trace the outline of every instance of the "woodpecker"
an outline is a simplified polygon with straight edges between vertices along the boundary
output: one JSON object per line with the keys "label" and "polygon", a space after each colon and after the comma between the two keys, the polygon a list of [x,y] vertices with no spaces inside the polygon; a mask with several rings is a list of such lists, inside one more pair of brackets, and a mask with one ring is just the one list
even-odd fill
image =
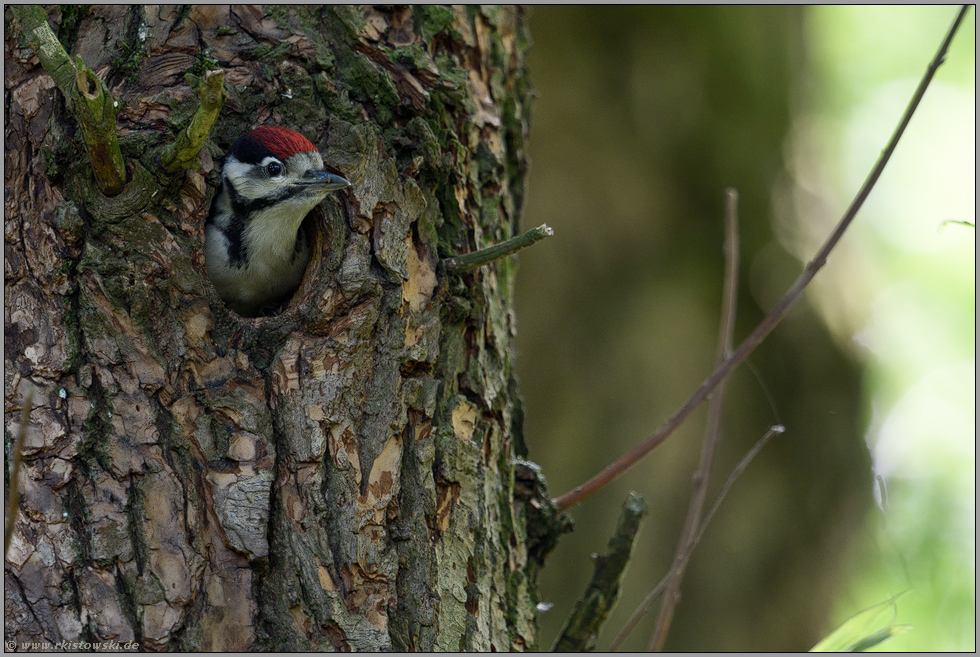
{"label": "woodpecker", "polygon": [[242,316],[255,316],[274,308],[299,286],[310,256],[308,239],[301,226],[305,217],[330,192],[348,187],[351,183],[343,177],[325,171],[320,153],[306,137],[290,129],[279,127],[258,127],[238,139],[227,153],[223,165],[221,187],[212,204],[205,229],[206,272],[224,303]]}

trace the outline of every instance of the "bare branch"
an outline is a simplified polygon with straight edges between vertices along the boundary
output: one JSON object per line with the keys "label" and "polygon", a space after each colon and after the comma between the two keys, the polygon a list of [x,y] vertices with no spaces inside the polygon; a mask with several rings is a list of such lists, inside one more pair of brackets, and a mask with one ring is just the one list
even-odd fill
{"label": "bare branch", "polygon": [[873,168],[846,212],[829,237],[795,282],[775,307],[742,343],[730,357],[720,364],[678,411],[663,424],[660,429],[636,447],[583,484],[555,499],[554,503],[559,510],[564,510],[581,502],[618,477],[667,439],[728,375],[755,350],[781,320],[826,262],[827,258],[855,217],[880,177],[937,70],[942,64],[951,41],[970,6],[964,4],[914,93],[897,127]]}
{"label": "bare branch", "polygon": [[[711,469],[720,438],[720,428],[726,382],[722,381],[709,398],[709,414],[700,463],[694,478],[694,488],[684,525],[676,549],[674,574],[669,580],[655,628],[648,646],[648,651],[661,651],[671,624],[686,566],[693,551],[693,542],[698,529],[707,494]],[[737,204],[738,197],[736,189],[726,189],[725,204],[725,257],[726,265],[723,289],[722,310],[717,357],[719,362],[723,362],[731,354],[737,303],[739,252]]]}
{"label": "bare branch", "polygon": [[482,266],[532,245],[541,240],[554,234],[553,229],[544,224],[521,235],[480,250],[447,258],[441,261],[442,268],[447,272],[465,272]]}
{"label": "bare branch", "polygon": [[[697,546],[704,534],[710,522],[728,493],[735,481],[744,471],[751,462],[765,446],[771,438],[784,432],[785,428],[779,424],[770,428],[764,436],[760,438],[732,471],[708,512],[706,513],[690,546],[691,552]],[[675,561],[674,565],[636,609],[610,647],[610,651],[617,651],[639,622],[650,610],[678,569],[679,563]]]}

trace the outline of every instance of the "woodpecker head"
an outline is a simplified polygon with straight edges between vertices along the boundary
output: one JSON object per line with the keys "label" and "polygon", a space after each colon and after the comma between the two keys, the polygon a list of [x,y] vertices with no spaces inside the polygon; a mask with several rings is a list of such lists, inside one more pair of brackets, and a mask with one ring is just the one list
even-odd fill
{"label": "woodpecker head", "polygon": [[258,127],[238,139],[227,153],[223,169],[223,182],[231,187],[233,208],[239,214],[266,207],[278,206],[280,212],[302,212],[302,217],[324,198],[328,192],[341,189],[350,185],[346,179],[323,170],[323,161],[315,146],[304,136],[287,128],[277,127]]}
{"label": "woodpecker head", "polygon": [[222,171],[222,186],[213,203],[206,227],[206,262],[208,274],[224,302],[242,315],[256,315],[279,303],[299,285],[309,259],[309,247],[301,226],[305,217],[329,192],[347,187],[351,183],[342,177],[323,170],[323,161],[315,146],[303,135],[283,127],[259,127],[239,138],[227,153]]}

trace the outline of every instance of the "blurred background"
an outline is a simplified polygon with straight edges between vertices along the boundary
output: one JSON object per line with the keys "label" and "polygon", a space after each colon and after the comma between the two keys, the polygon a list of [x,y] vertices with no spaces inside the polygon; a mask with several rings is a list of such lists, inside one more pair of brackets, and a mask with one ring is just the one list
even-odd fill
{"label": "blurred background", "polygon": [[[721,301],[724,188],[740,191],[741,283],[735,343],[741,341],[786,290],[844,211],[873,165],[957,10],[950,7],[537,7],[531,10],[531,75],[538,96],[532,108],[531,171],[524,227],[549,223],[557,235],[521,254],[518,280],[519,356],[530,458],[543,466],[553,496],[570,490],[653,432],[691,394],[713,368]],[[975,228],[947,222],[976,220],[975,14],[972,8],[905,138],[857,221],[804,298],[750,360],[731,376],[709,502],[742,456],[774,423],[786,426],[737,481],[693,556],[666,648],[670,650],[807,650],[847,617],[897,594],[894,621],[914,628],[880,646],[888,650],[975,650]],[[592,575],[591,553],[604,552],[627,491],[636,489],[650,504],[618,606],[598,640],[605,650],[631,613],[669,568],[688,503],[706,417],[703,407],[674,436],[623,477],[571,511],[577,530],[563,538],[542,574],[542,598],[555,606],[541,615],[542,648],[547,649]],[[623,648],[644,650],[656,615],[655,608]]]}

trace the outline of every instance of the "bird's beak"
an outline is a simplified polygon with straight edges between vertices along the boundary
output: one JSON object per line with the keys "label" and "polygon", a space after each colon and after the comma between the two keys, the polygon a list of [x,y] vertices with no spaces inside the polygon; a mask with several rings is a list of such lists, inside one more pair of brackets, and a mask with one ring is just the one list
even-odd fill
{"label": "bird's beak", "polygon": [[317,186],[326,191],[336,191],[351,186],[351,183],[346,179],[340,176],[321,170],[309,170],[303,176],[302,183],[304,184]]}

